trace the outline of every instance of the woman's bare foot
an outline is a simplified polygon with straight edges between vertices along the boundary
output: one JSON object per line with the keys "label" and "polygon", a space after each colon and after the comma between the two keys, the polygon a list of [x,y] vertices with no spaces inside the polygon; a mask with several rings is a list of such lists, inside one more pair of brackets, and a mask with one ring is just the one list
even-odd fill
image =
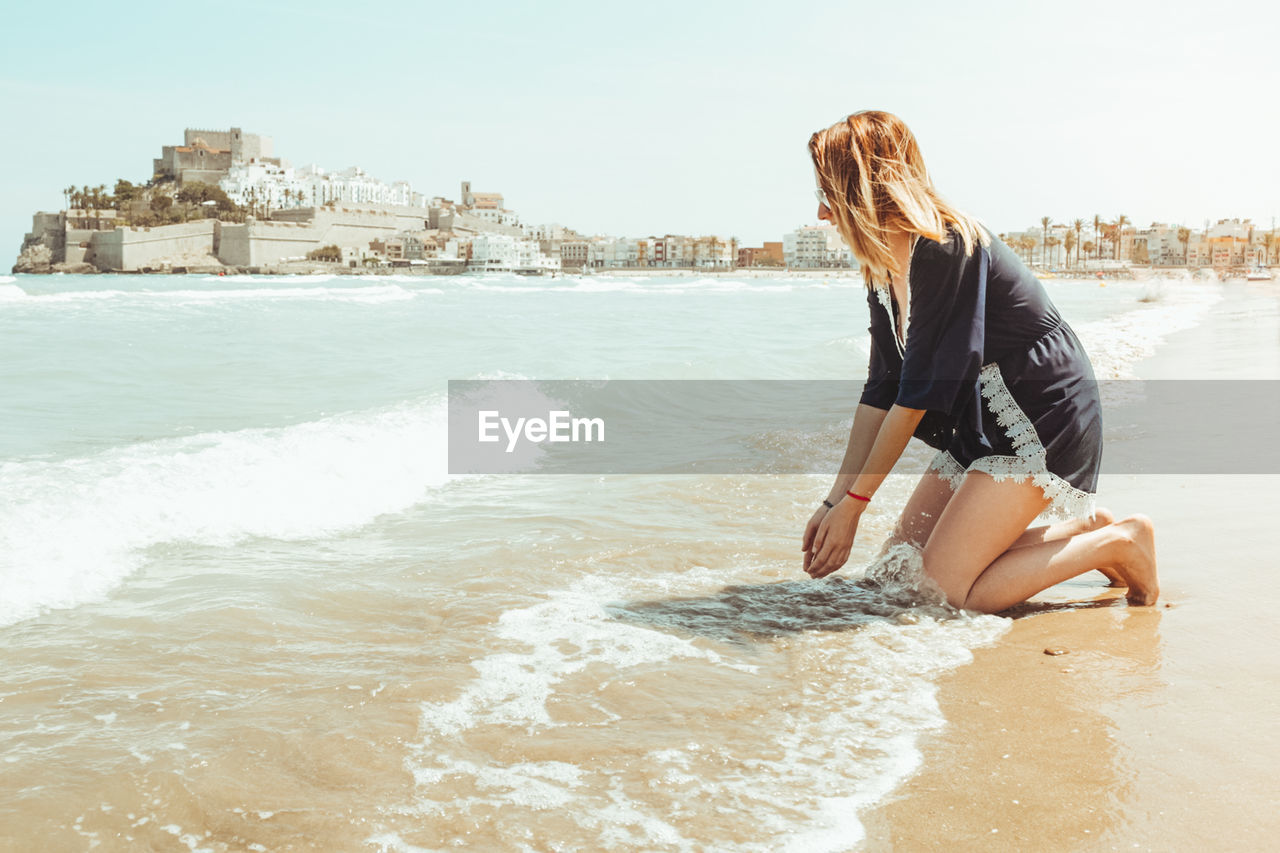
{"label": "woman's bare foot", "polygon": [[[1086,518],[1078,519],[1082,525],[1082,533],[1102,528],[1115,522],[1115,516],[1108,508],[1097,507],[1092,519]],[[1108,587],[1126,587],[1126,581],[1118,572],[1108,567],[1098,569],[1109,581]]]}
{"label": "woman's bare foot", "polygon": [[1118,559],[1114,568],[1121,580],[1129,589],[1127,596],[1130,603],[1140,605],[1151,605],[1155,603],[1159,595],[1153,524],[1148,516],[1136,514],[1114,524],[1119,546]]}

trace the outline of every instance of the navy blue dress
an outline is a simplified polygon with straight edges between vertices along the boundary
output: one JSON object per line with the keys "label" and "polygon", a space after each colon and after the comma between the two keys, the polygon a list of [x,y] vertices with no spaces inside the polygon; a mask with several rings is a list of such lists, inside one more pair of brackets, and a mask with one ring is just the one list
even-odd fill
{"label": "navy blue dress", "polygon": [[977,243],[967,257],[961,237],[952,230],[943,243],[921,236],[912,250],[907,277],[909,299],[905,346],[898,336],[901,312],[890,288],[868,287],[867,299],[871,314],[871,357],[861,402],[887,411],[893,404],[926,411],[914,435],[940,451],[929,467],[957,489],[967,471],[980,470],[997,479],[1033,480],[1052,502],[1043,514],[1054,518],[1092,516],[1102,450],[1101,406],[1092,366],[1082,344],[1053,304],[1041,283],[1006,245],[992,234],[988,248]]}

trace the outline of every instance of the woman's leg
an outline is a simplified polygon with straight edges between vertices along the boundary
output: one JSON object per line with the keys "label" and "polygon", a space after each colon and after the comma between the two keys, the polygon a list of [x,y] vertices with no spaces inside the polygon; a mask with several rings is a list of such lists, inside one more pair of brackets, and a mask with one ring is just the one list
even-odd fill
{"label": "woman's leg", "polygon": [[923,548],[941,515],[954,493],[949,480],[944,479],[932,470],[928,470],[922,476],[896,522],[894,530],[885,543],[885,548],[898,543],[909,543],[918,548]]}
{"label": "woman's leg", "polygon": [[1021,602],[1044,589],[1089,570],[1105,567],[1114,569],[1130,587],[1129,600],[1143,604],[1154,603],[1158,594],[1153,537],[1150,521],[1141,515],[1078,535],[1012,548],[1030,522],[1049,504],[1041,489],[1029,481],[997,481],[982,472],[970,472],[938,519],[924,549],[925,571],[938,583],[953,605],[988,612],[997,612]]}
{"label": "woman's leg", "polygon": [[[1011,549],[1037,545],[1050,541],[1069,538],[1073,536],[1103,528],[1115,521],[1114,514],[1104,508],[1098,508],[1092,518],[1084,517],[1067,520],[1028,529],[1012,544]],[[1101,565],[1097,570],[1107,577],[1111,587],[1121,587],[1127,584],[1115,570]]]}
{"label": "woman's leg", "polygon": [[1114,514],[1104,508],[1098,508],[1093,518],[1084,517],[1076,518],[1027,529],[1013,544],[1012,548],[1024,547],[1054,540],[1067,538],[1104,527],[1115,521]]}
{"label": "woman's leg", "polygon": [[[943,511],[954,494],[951,484],[931,469],[923,474],[898,519],[892,533],[885,543],[884,550],[896,543],[908,542],[919,548],[923,548]],[[1066,538],[1105,527],[1114,521],[1114,515],[1106,508],[1099,508],[1092,519],[1086,518],[1074,519],[1026,529],[1009,548],[1020,548]],[[1123,578],[1107,567],[1099,567],[1099,571],[1107,576],[1112,586],[1124,586]]]}

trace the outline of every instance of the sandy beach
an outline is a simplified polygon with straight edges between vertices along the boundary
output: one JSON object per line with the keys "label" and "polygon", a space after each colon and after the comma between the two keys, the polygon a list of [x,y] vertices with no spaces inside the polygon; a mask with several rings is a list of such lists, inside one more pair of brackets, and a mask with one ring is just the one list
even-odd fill
{"label": "sandy beach", "polygon": [[[922,769],[866,820],[867,849],[1202,850],[1273,850],[1280,819],[1280,735],[1274,711],[1280,695],[1275,649],[1280,635],[1274,616],[1280,597],[1274,578],[1273,518],[1280,475],[1103,475],[1099,501],[1120,516],[1142,511],[1155,521],[1163,595],[1155,608],[1128,607],[1119,591],[1097,594],[1097,576],[1085,576],[1045,592],[1020,612],[1008,634],[940,681],[939,701],[948,726],[924,739]],[[1275,334],[1280,293],[1273,287],[1229,283],[1200,326],[1175,334],[1136,370],[1143,379],[1277,378],[1280,348]]]}

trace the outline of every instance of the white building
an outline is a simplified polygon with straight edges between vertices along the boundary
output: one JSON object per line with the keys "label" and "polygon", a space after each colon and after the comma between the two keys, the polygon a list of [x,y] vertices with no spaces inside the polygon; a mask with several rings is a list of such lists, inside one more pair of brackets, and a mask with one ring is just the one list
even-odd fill
{"label": "white building", "polygon": [[737,242],[733,238],[714,235],[695,237],[668,234],[662,237],[633,238],[619,237],[595,238],[586,248],[586,264],[593,268],[669,268],[730,269],[735,266],[737,257]]}
{"label": "white building", "polygon": [[[1133,257],[1140,262],[1156,265],[1182,265],[1187,255],[1187,245],[1179,239],[1179,232],[1183,226],[1160,223],[1153,223],[1150,228],[1139,230],[1134,237]],[[1190,234],[1188,229],[1188,242],[1190,242]]]}
{"label": "white building", "polygon": [[737,257],[737,244],[735,239],[717,235],[697,237],[693,242],[692,249],[693,266],[697,268],[710,269],[731,269],[736,265]]}
{"label": "white building", "polygon": [[560,258],[544,256],[536,240],[526,240],[504,234],[480,233],[473,237],[471,242],[472,250],[468,271],[507,271],[543,273],[560,270]]}
{"label": "white building", "polygon": [[1230,238],[1244,242],[1248,241],[1254,229],[1253,223],[1248,218],[1242,221],[1238,219],[1224,219],[1207,228],[1207,237],[1211,240],[1215,238]]}
{"label": "white building", "polygon": [[258,161],[233,165],[218,185],[239,205],[264,204],[273,209],[296,207],[319,207],[331,202],[356,204],[367,203],[409,206],[424,206],[425,201],[421,194],[414,193],[408,182],[400,181],[388,184],[370,176],[357,166],[333,174],[314,164],[295,169]]}
{"label": "white building", "polygon": [[463,259],[466,250],[464,243],[457,238],[451,236],[446,242],[444,247],[439,252],[436,257],[452,259]]}
{"label": "white building", "polygon": [[567,239],[571,234],[570,230],[557,223],[535,225],[527,224],[520,226],[522,230],[530,239],[560,241]]}
{"label": "white building", "polygon": [[846,246],[835,227],[826,223],[819,225],[804,226],[783,235],[783,253],[786,266],[796,268],[850,268],[855,265],[852,254]]}
{"label": "white building", "polygon": [[225,176],[219,182],[220,187],[232,201],[241,206],[264,205],[272,209],[282,209],[309,205],[310,192],[307,183],[297,177],[292,167],[283,167],[270,163],[258,161],[232,165]]}
{"label": "white building", "polygon": [[517,213],[511,210],[501,209],[472,208],[466,211],[467,216],[500,225],[505,225],[520,228],[521,224]]}
{"label": "white building", "polygon": [[641,248],[640,241],[632,238],[608,238],[592,246],[592,255],[593,261],[598,257],[598,262],[591,265],[606,268],[622,268],[639,266],[641,259]]}

